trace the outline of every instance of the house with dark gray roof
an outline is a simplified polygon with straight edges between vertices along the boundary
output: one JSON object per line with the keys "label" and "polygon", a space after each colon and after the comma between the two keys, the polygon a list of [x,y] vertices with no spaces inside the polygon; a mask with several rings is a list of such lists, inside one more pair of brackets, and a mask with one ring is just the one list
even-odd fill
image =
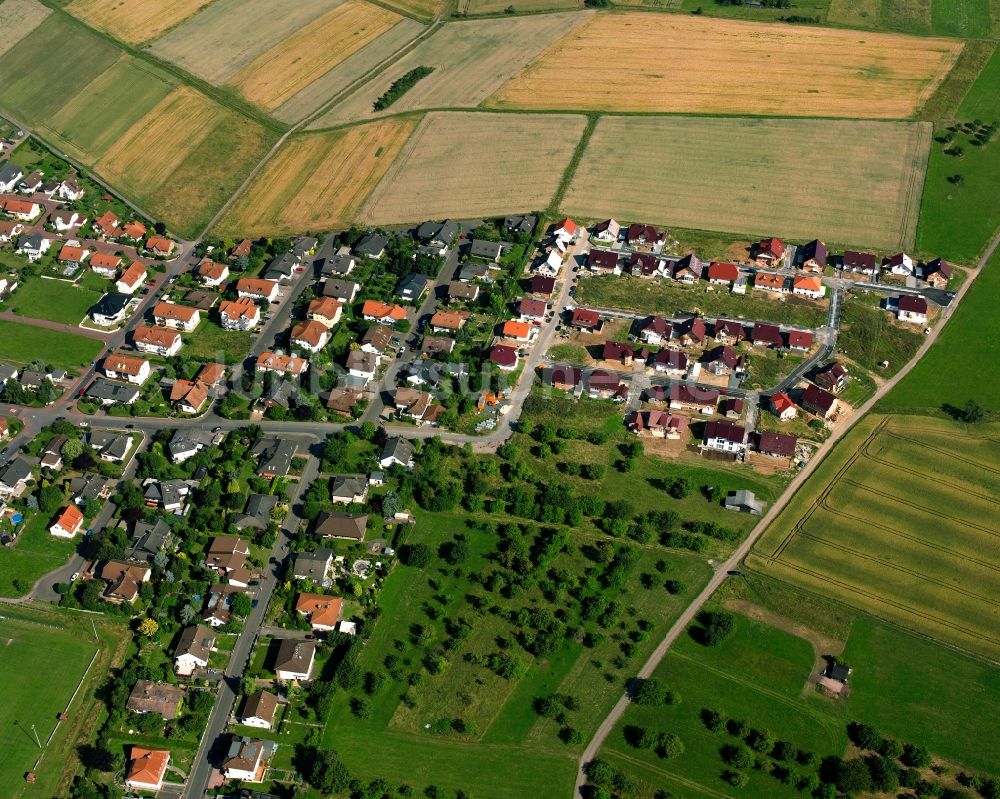
{"label": "house with dark gray roof", "polygon": [[427,245],[440,251],[450,246],[459,234],[459,224],[453,220],[448,219],[440,223],[429,221],[420,225],[417,230],[417,238]]}
{"label": "house with dark gray roof", "polygon": [[262,530],[267,528],[271,521],[271,513],[278,505],[279,497],[271,495],[251,494],[248,498],[243,512],[237,519],[235,523],[237,528],[244,529],[250,527]]}
{"label": "house with dark gray roof", "polygon": [[85,393],[85,397],[99,401],[102,405],[123,404],[130,405],[138,398],[140,391],[138,387],[130,384],[116,383],[101,377],[94,381]]}
{"label": "house with dark gray roof", "polygon": [[325,548],[318,548],[314,551],[297,553],[293,556],[292,565],[292,574],[295,579],[307,579],[318,584],[328,584],[333,561],[333,553],[331,549]]}
{"label": "house with dark gray roof", "polygon": [[502,245],[498,242],[475,239],[471,244],[469,252],[470,256],[474,258],[478,258],[496,263],[499,259],[502,252]]}
{"label": "house with dark gray roof", "polygon": [[90,314],[95,323],[106,326],[119,323],[124,317],[125,311],[132,298],[128,295],[117,292],[108,292],[90,309]]}
{"label": "house with dark gray roof", "polygon": [[390,437],[384,445],[379,458],[379,463],[382,468],[388,468],[395,464],[400,465],[407,469],[412,469],[414,465],[413,457],[414,447],[412,443],[406,439],[399,437]]}
{"label": "house with dark gray roof", "polygon": [[374,259],[381,258],[389,241],[388,237],[383,234],[373,231],[364,236],[360,242],[355,246],[354,251],[356,255]]}
{"label": "house with dark gray roof", "polygon": [[299,265],[300,261],[296,256],[291,253],[286,253],[273,259],[261,275],[263,279],[277,282],[290,280],[293,274],[295,267]]}
{"label": "house with dark gray roof", "polygon": [[395,292],[397,296],[406,301],[414,301],[419,299],[427,289],[428,283],[428,279],[425,275],[417,273],[410,273],[402,278],[397,285]]}
{"label": "house with dark gray roof", "polygon": [[287,475],[291,467],[291,461],[296,451],[296,445],[294,441],[283,439],[263,439],[254,447],[254,453],[260,457],[257,474],[269,478]]}
{"label": "house with dark gray roof", "polygon": [[362,475],[336,475],[331,482],[331,500],[336,503],[345,504],[360,504],[366,501],[368,493],[368,479]]}
{"label": "house with dark gray roof", "polygon": [[352,303],[360,290],[360,285],[353,281],[336,278],[329,278],[323,283],[322,296],[335,298],[344,303]]}
{"label": "house with dark gray roof", "polygon": [[32,479],[32,470],[30,465],[18,456],[0,469],[0,498],[9,499],[20,497],[27,488],[27,482]]}
{"label": "house with dark gray roof", "polygon": [[508,232],[518,234],[532,234],[538,219],[533,215],[527,215],[525,216],[509,216],[504,219],[503,226]]}
{"label": "house with dark gray roof", "polygon": [[164,519],[158,518],[154,524],[140,520],[135,523],[132,533],[132,545],[127,554],[127,558],[133,560],[151,562],[158,553],[173,547],[173,537],[169,526]]}
{"label": "house with dark gray roof", "polygon": [[320,273],[322,277],[339,276],[345,276],[350,274],[356,266],[356,259],[351,255],[347,253],[335,254],[332,258],[324,259],[320,268]]}

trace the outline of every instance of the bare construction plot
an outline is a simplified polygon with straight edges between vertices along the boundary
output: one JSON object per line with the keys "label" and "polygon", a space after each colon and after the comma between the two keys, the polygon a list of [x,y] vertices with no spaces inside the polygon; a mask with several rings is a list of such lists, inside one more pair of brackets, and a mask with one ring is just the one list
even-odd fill
{"label": "bare construction plot", "polygon": [[[157,56],[173,62],[195,75],[216,84],[222,83],[262,54],[339,4],[342,0],[217,0],[152,44],[151,50]],[[304,51],[299,54],[304,59],[312,59],[316,54]]]}
{"label": "bare construction plot", "polygon": [[874,417],[863,419],[828,457],[758,541],[746,562],[751,568],[826,595],[995,661],[1000,661],[1000,549],[1000,452],[996,437],[1000,430],[995,424],[969,434],[969,428],[951,421],[910,416]]}
{"label": "bare construction plot", "polygon": [[52,11],[35,0],[7,0],[0,4],[0,31],[4,32],[0,38],[0,55],[4,54],[18,42],[37,28]]}
{"label": "bare construction plot", "polygon": [[[502,19],[477,20],[451,23],[443,26],[384,72],[313,123],[312,128],[329,127],[351,121],[404,111],[434,108],[475,107],[527,64],[556,38],[593,15],[585,12],[573,14],[554,14]],[[373,112],[373,104],[396,79],[418,66],[434,67],[434,72],[421,80],[388,109],[380,114]]]}
{"label": "bare construction plot", "polygon": [[599,121],[564,198],[563,210],[587,218],[619,217],[690,228],[812,238],[890,249],[912,246],[931,131],[927,123],[653,117],[604,117]]}
{"label": "bare construction plot", "polygon": [[160,0],[72,0],[67,7],[67,11],[94,27],[128,43],[136,44],[152,40],[171,28],[179,24],[208,4],[212,0],[171,0],[167,2]]}
{"label": "bare construction plot", "polygon": [[292,137],[262,171],[221,221],[217,235],[236,237],[291,234],[346,225],[353,221],[361,205],[395,159],[418,123],[415,116],[378,121],[330,132],[312,133]]}
{"label": "bare construction plot", "polygon": [[361,221],[373,223],[399,223],[450,216],[465,218],[527,211],[544,208],[551,201],[585,127],[586,117],[574,115],[533,115],[443,112],[428,114],[362,209]]}
{"label": "bare construction plot", "polygon": [[692,17],[625,12],[598,16],[568,34],[499,91],[487,104],[502,108],[590,110],[886,118],[909,118],[919,109],[953,65],[963,45],[959,40]]}
{"label": "bare construction plot", "polygon": [[[228,83],[251,102],[270,110],[284,103],[353,53],[372,42],[403,18],[398,14],[362,0],[345,0],[345,2],[310,23],[257,58],[231,77]],[[326,97],[314,95],[314,107],[320,105]]]}

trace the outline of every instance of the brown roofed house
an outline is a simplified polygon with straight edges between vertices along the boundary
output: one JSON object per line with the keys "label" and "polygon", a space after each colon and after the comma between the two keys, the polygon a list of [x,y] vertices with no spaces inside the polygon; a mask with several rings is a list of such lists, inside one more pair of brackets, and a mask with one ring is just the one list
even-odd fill
{"label": "brown roofed house", "polygon": [[315,531],[319,536],[348,540],[362,541],[366,533],[368,517],[364,514],[344,512],[322,512],[317,519]]}
{"label": "brown roofed house", "polygon": [[144,679],[139,679],[135,684],[128,698],[126,706],[129,711],[141,714],[150,713],[157,713],[165,720],[171,720],[177,717],[180,705],[184,697],[184,691],[180,688],[164,682],[154,682]]}

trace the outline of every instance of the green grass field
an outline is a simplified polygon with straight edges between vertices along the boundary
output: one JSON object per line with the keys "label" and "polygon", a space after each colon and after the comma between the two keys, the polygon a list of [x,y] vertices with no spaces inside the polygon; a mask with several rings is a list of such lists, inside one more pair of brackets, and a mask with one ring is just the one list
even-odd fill
{"label": "green grass field", "polygon": [[1000,458],[990,435],[997,435],[998,425],[969,428],[954,422],[930,418],[870,416],[862,420],[832,452],[759,541],[747,559],[748,567],[838,600],[986,658],[1000,659],[1000,603],[995,599],[1000,583],[1000,558],[992,542],[1000,532],[997,497],[1000,493]]}
{"label": "green grass field", "polygon": [[27,594],[35,581],[45,574],[64,564],[75,550],[75,543],[54,537],[49,533],[48,528],[52,520],[47,514],[39,512],[30,518],[14,547],[0,549],[0,597],[19,597]]}
{"label": "green grass field", "polygon": [[900,2],[896,0],[831,0],[828,18],[830,22],[848,26],[925,35],[929,34],[970,38],[989,38],[996,28],[991,16],[991,0],[925,0],[921,2]]}
{"label": "green grass field", "polygon": [[[83,26],[63,14],[53,13],[42,24],[0,58],[0,72],[5,76],[0,90],[0,105],[32,125],[45,124],[70,102],[81,89],[110,67],[121,56],[121,51],[109,43],[89,33]],[[51,58],[54,52],[73,53],[73,58]]]}
{"label": "green grass field", "polygon": [[704,315],[769,321],[806,327],[819,327],[825,322],[825,308],[814,301],[790,297],[783,302],[753,292],[741,296],[722,290],[707,292],[703,286],[686,287],[666,280],[656,284],[640,278],[605,276],[595,276],[579,281],[576,298],[578,304],[667,315],[699,308]]}
{"label": "green grass field", "polygon": [[[968,135],[957,133],[954,143],[962,148],[963,156],[957,157],[945,153],[943,144],[937,141],[932,142],[921,206],[917,243],[919,251],[959,261],[974,261],[1000,226],[1000,204],[995,202],[995,188],[1000,182],[1000,132],[996,132],[986,146],[975,146]],[[955,118],[964,122],[980,120],[987,124],[1000,121],[1000,49],[997,49],[959,106]],[[956,175],[962,175],[961,185],[955,185],[947,179]],[[943,126],[938,126],[937,135],[945,133]]]}
{"label": "green grass field", "polygon": [[237,363],[243,361],[249,353],[254,340],[254,334],[250,332],[228,331],[213,321],[206,321],[203,316],[203,321],[194,333],[184,336],[185,347],[184,352],[193,357],[213,361],[221,360],[226,363]]}
{"label": "green grass field", "polygon": [[[85,277],[92,276],[90,280],[81,280],[79,284],[72,284],[65,281],[40,278],[30,278],[16,290],[9,303],[10,309],[19,315],[52,321],[74,326],[85,318],[90,308],[99,300],[110,284],[88,271]],[[94,280],[99,281],[100,288],[94,285]]]}
{"label": "green grass field", "polygon": [[948,321],[934,345],[912,370],[879,404],[879,409],[940,409],[947,404],[960,409],[970,400],[974,400],[991,413],[1000,413],[1000,393],[996,370],[975,368],[976,363],[996,363],[1000,357],[1000,331],[994,310],[996,299],[1000,294],[1000,254],[994,256],[968,291],[952,318]]}
{"label": "green grass field", "polygon": [[78,369],[94,362],[97,355],[103,348],[102,341],[40,328],[27,324],[0,320],[0,360],[19,365],[24,365],[36,359],[40,359],[51,365],[69,369]]}
{"label": "green grass field", "polygon": [[[923,336],[919,328],[895,323],[886,311],[877,306],[883,295],[867,292],[858,292],[845,299],[842,309],[840,332],[838,346],[848,357],[865,368],[884,377],[894,375],[912,358],[922,344]],[[883,368],[878,365],[887,360],[890,366]]]}
{"label": "green grass field", "polygon": [[[93,638],[83,636],[79,630],[32,622],[22,610],[0,608],[0,670],[4,675],[6,698],[0,711],[0,727],[4,732],[4,745],[0,754],[0,784],[5,785],[5,794],[12,797],[23,784],[23,775],[33,768],[40,753],[29,726],[33,723],[43,744],[56,726],[56,715],[65,709],[97,648]],[[39,770],[39,782],[23,791],[24,796],[50,796],[54,794],[65,765],[50,754]]]}

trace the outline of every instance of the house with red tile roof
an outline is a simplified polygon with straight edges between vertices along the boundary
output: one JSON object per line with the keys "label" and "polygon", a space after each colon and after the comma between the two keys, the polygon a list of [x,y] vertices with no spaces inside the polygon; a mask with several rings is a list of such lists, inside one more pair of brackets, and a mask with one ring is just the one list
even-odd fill
{"label": "house with red tile roof", "polygon": [[797,415],[797,407],[788,395],[783,392],[777,392],[769,397],[769,406],[772,413],[782,421],[787,421],[793,418]]}
{"label": "house with red tile roof", "polygon": [[219,311],[221,325],[224,329],[231,330],[247,331],[255,329],[261,320],[260,307],[250,298],[241,298],[234,301],[223,300],[220,304]]}
{"label": "house with red tile roof", "polygon": [[793,278],[792,291],[793,294],[807,297],[811,299],[819,299],[825,296],[826,288],[819,277],[808,275],[798,275]]}
{"label": "house with red tile roof", "polygon": [[145,250],[151,253],[155,256],[163,257],[168,256],[173,252],[175,245],[173,241],[164,237],[156,236],[151,236],[146,241],[145,246]]}
{"label": "house with red tile roof", "polygon": [[159,300],[154,307],[152,313],[155,323],[161,326],[169,327],[187,332],[193,331],[200,322],[200,313],[198,309]]}
{"label": "house with red tile roof", "polygon": [[136,746],[132,746],[130,750],[128,768],[125,781],[126,787],[135,790],[157,792],[162,789],[165,775],[170,758],[170,754],[168,750],[152,749]]}
{"label": "house with red tile roof", "polygon": [[146,279],[148,275],[146,267],[140,262],[136,261],[131,264],[122,274],[119,278],[116,285],[117,290],[123,294],[134,294]]}
{"label": "house with red tile roof", "polygon": [[778,238],[773,237],[762,239],[753,245],[751,255],[752,259],[762,266],[768,266],[773,267],[778,266],[784,257],[785,249],[784,242]]}
{"label": "house with red tile roof", "polygon": [[53,524],[49,528],[50,533],[54,536],[62,538],[73,538],[80,530],[84,523],[84,518],[83,514],[76,504],[70,502],[62,511]]}
{"label": "house with red tile roof", "polygon": [[237,295],[241,298],[246,298],[258,301],[265,300],[272,303],[278,296],[279,288],[278,282],[268,280],[253,278],[239,278],[236,283],[236,287]]}
{"label": "house with red tile roof", "polygon": [[182,339],[178,331],[158,326],[138,325],[132,332],[133,344],[138,351],[169,357],[175,355],[180,349],[182,345]]}
{"label": "house with red tile roof", "polygon": [[598,311],[590,310],[578,307],[574,309],[570,321],[570,325],[584,330],[590,332],[599,332],[603,327],[603,321]]}
{"label": "house with red tile roof", "polygon": [[711,284],[732,286],[740,276],[739,268],[735,263],[711,262],[706,272],[706,277]]}
{"label": "house with red tile roof", "polygon": [[109,279],[114,279],[123,260],[119,256],[104,253],[96,252],[90,257],[89,264],[91,270],[102,277]]}
{"label": "house with red tile roof", "polygon": [[204,258],[196,267],[197,278],[204,285],[211,287],[218,287],[228,279],[230,274],[228,265],[216,262],[208,258]]}
{"label": "house with red tile roof", "polygon": [[320,352],[330,339],[330,331],[326,326],[315,320],[308,320],[294,325],[290,334],[290,341],[293,346],[299,347],[313,353]]}

